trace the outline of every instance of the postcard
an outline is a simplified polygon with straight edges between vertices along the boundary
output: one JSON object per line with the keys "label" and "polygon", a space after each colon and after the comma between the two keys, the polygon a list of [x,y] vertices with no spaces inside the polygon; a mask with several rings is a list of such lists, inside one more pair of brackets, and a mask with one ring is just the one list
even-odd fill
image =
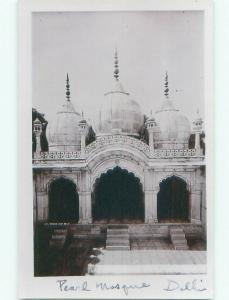
{"label": "postcard", "polygon": [[146,1],[101,1],[49,0],[45,1],[21,0],[18,7],[19,23],[19,130],[20,139],[19,210],[19,268],[19,298],[92,299],[210,299],[213,293],[213,233],[213,110],[212,1]]}

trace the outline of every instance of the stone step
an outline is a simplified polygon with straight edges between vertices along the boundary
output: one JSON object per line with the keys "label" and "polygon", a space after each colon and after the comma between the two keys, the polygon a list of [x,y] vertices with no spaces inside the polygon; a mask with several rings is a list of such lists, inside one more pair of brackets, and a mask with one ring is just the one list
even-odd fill
{"label": "stone step", "polygon": [[130,246],[117,246],[111,245],[113,246],[108,246],[107,245],[106,250],[113,250],[111,251],[118,250],[130,250]]}
{"label": "stone step", "polygon": [[118,239],[120,237],[123,239],[129,239],[129,234],[124,234],[120,235],[114,234],[109,233],[108,235],[107,233],[107,238],[112,239]]}
{"label": "stone step", "polygon": [[181,236],[185,237],[185,234],[183,230],[179,232],[178,231],[174,232],[169,231],[171,232],[169,233],[173,236]]}
{"label": "stone step", "polygon": [[106,249],[111,250],[130,250],[129,232],[128,227],[129,226],[123,225],[109,225],[107,228],[107,232]]}
{"label": "stone step", "polygon": [[112,233],[117,234],[128,233],[128,229],[107,229],[107,233]]}
{"label": "stone step", "polygon": [[62,248],[65,243],[67,235],[67,229],[55,229],[53,232],[51,240],[49,241],[49,245],[52,247]]}
{"label": "stone step", "polygon": [[121,246],[119,245],[128,246],[129,244],[129,240],[107,240],[106,242],[106,246],[114,245]]}
{"label": "stone step", "polygon": [[190,248],[186,245],[187,246],[178,245],[176,247],[175,245],[175,250],[187,250]]}
{"label": "stone step", "polygon": [[66,234],[67,233],[67,229],[55,229],[53,233],[56,234]]}
{"label": "stone step", "polygon": [[186,240],[185,235],[178,235],[180,236],[176,235],[177,236],[171,235],[171,240],[174,241],[179,241]]}
{"label": "stone step", "polygon": [[129,225],[115,224],[113,225],[108,225],[107,230],[110,229],[127,229],[127,231],[129,227],[127,226]]}
{"label": "stone step", "polygon": [[169,231],[172,244],[173,244],[175,250],[187,250],[189,249],[185,235],[184,230],[181,228],[177,228],[172,227]]}
{"label": "stone step", "polygon": [[123,236],[115,235],[113,236],[109,236],[108,235],[107,240],[118,240],[116,241],[121,240],[125,240],[129,241],[129,236]]}

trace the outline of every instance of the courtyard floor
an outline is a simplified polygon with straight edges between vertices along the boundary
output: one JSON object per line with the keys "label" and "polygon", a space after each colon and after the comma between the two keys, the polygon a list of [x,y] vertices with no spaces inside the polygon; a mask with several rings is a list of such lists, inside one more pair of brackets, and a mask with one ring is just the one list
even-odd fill
{"label": "courtyard floor", "polygon": [[130,274],[198,274],[202,274],[206,273],[206,251],[193,251],[187,250],[183,251],[175,250],[143,250],[121,251],[112,251],[104,250],[99,257],[99,262],[93,266],[92,271],[93,275]]}

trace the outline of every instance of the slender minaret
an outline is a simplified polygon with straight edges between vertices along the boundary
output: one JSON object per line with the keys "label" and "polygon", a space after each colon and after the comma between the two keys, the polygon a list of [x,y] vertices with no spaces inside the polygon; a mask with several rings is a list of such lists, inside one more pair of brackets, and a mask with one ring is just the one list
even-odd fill
{"label": "slender minaret", "polygon": [[169,94],[168,79],[168,74],[166,70],[165,82],[164,87],[164,94],[167,100],[168,98],[169,100]]}
{"label": "slender minaret", "polygon": [[84,158],[85,156],[86,139],[86,135],[88,131],[88,126],[87,122],[84,118],[84,114],[82,110],[82,118],[80,122],[79,120],[79,127],[81,139],[81,158]]}
{"label": "slender minaret", "polygon": [[66,86],[66,99],[69,103],[70,101],[70,91],[69,76],[67,72]]}
{"label": "slender minaret", "polygon": [[197,112],[196,117],[193,122],[193,130],[195,134],[195,143],[196,155],[201,154],[200,137],[200,135],[202,131],[203,120],[202,119],[200,116],[199,111],[199,109],[197,109]]}
{"label": "slender minaret", "polygon": [[35,159],[36,159],[40,158],[41,150],[41,146],[40,139],[42,131],[42,124],[41,122],[37,117],[33,123],[33,129],[36,139],[36,152],[34,154]]}
{"label": "slender minaret", "polygon": [[114,77],[116,81],[119,81],[119,68],[118,53],[117,48],[115,49],[114,62]]}

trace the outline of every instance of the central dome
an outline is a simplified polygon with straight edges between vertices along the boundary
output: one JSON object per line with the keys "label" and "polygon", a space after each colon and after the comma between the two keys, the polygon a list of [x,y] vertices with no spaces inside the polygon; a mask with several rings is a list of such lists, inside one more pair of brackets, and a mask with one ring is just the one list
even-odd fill
{"label": "central dome", "polygon": [[96,128],[97,136],[101,135],[112,134],[121,134],[135,136],[139,136],[139,131],[143,123],[143,115],[140,107],[138,103],[130,97],[129,93],[125,91],[119,79],[119,75],[117,52],[115,54],[115,62],[114,79],[113,86],[110,91],[106,92],[104,95],[104,99],[101,108],[99,112],[98,119],[96,123]]}

